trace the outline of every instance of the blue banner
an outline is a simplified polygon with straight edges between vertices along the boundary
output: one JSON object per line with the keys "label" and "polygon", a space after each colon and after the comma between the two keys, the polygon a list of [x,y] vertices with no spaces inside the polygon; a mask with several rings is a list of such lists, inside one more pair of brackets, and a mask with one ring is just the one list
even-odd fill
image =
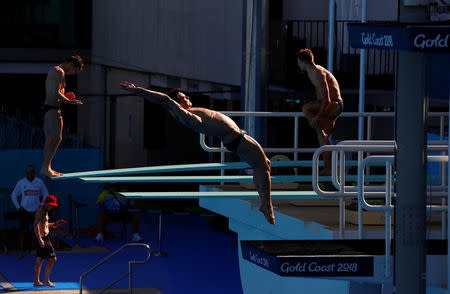
{"label": "blue banner", "polygon": [[347,256],[338,255],[298,256],[276,256],[269,254],[247,244],[241,242],[242,254],[243,258],[280,276],[301,277],[343,277],[370,276],[374,276],[374,257],[365,255]]}
{"label": "blue banner", "polygon": [[450,52],[449,42],[450,34],[450,26],[412,26],[408,27],[411,49],[412,51],[431,52]]}
{"label": "blue banner", "polygon": [[450,26],[412,26],[390,25],[385,25],[365,23],[353,23],[347,25],[350,37],[350,43],[353,48],[379,49],[384,50],[400,50],[426,52],[450,52],[449,42],[450,34]]}

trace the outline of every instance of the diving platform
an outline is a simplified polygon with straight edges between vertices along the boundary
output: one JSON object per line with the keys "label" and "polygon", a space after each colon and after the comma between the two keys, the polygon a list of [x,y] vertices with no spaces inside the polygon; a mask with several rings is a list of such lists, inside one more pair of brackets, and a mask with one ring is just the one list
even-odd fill
{"label": "diving platform", "polygon": [[[95,176],[89,177],[79,177],[78,179],[84,182],[91,183],[220,183],[218,182],[227,183],[249,183],[253,182],[253,176],[226,175],[224,176],[142,176],[106,177],[99,177]],[[271,176],[271,183],[294,183],[298,182],[305,183],[311,183],[313,178],[311,175],[303,175],[293,176],[286,175],[282,176]],[[368,181],[375,182],[381,182],[385,181],[385,176],[381,175],[371,175],[364,178]],[[318,179],[321,182],[332,182],[332,176],[319,176]],[[346,177],[346,181],[357,181],[357,176],[352,175]]]}
{"label": "diving platform", "polygon": [[[185,191],[181,192],[120,192],[121,195],[128,198],[141,199],[189,199],[204,199],[202,198],[211,199],[260,199],[259,194],[255,191],[214,191],[192,192]],[[271,195],[272,199],[326,199],[323,197],[319,196],[313,191],[272,191]]]}
{"label": "diving platform", "polygon": [[[82,177],[101,176],[130,175],[153,173],[176,172],[189,171],[187,172],[200,171],[220,170],[243,169],[249,169],[250,167],[246,162],[230,162],[228,163],[211,163],[189,164],[171,165],[151,166],[147,167],[127,168],[105,170],[101,170],[80,172],[68,173],[58,177],[52,177],[51,180],[61,180],[74,179]],[[270,164],[274,167],[286,167],[311,166],[311,161],[275,161]]]}
{"label": "diving platform", "polygon": [[[393,294],[393,261],[391,246],[391,231],[392,165],[392,157],[372,155],[366,157],[359,166],[357,161],[345,160],[345,152],[392,152],[392,146],[338,145],[321,147],[316,150],[312,161],[272,161],[272,168],[283,167],[312,167],[312,175],[285,175],[273,174],[271,195],[276,223],[271,226],[259,210],[260,200],[251,175],[143,175],[155,173],[167,173],[229,170],[250,168],[248,164],[241,162],[170,165],[69,173],[51,180],[78,179],[85,183],[199,183],[198,191],[153,191],[119,192],[122,196],[133,199],[197,199],[200,207],[227,218],[229,229],[237,233],[240,274],[244,293],[294,293],[300,289],[306,293],[336,293],[355,294],[363,293]],[[446,288],[446,248],[443,220],[447,207],[446,203],[441,203],[436,211],[430,205],[428,230],[429,248],[434,248],[427,257],[427,287]],[[319,154],[326,151],[334,152],[332,163],[332,176],[319,176],[317,171],[320,165]],[[360,184],[364,195],[370,203],[387,203],[377,206],[378,211],[363,211],[358,201]],[[435,179],[439,182],[430,189],[434,196],[448,193],[441,176],[429,175],[428,180]],[[377,221],[369,225],[363,220],[366,214],[376,214]],[[377,166],[377,174],[366,173],[363,167],[371,165]],[[430,161],[446,162],[449,158],[443,155],[438,158],[429,156]],[[347,174],[347,167],[357,166],[358,175]],[[359,211],[352,211],[352,223],[348,218],[349,210],[345,207],[356,207]],[[385,174],[379,174],[380,168],[385,168]]]}
{"label": "diving platform", "polygon": [[[385,227],[383,214],[379,224],[364,226],[363,239],[359,239],[358,226],[345,220],[343,235],[339,229],[339,199],[325,197],[281,199],[273,198],[276,225],[271,225],[266,222],[264,217],[258,210],[260,202],[256,199],[243,199],[206,197],[199,199],[199,206],[229,218],[229,229],[237,233],[239,242],[239,262],[241,278],[244,293],[294,293],[300,289],[306,293],[319,293],[328,294],[332,288],[334,293],[393,293],[393,255],[386,259],[385,250]],[[444,288],[446,281],[446,241],[441,240],[441,227],[439,222],[432,222],[429,226],[429,255],[427,259],[427,283],[429,287]],[[243,190],[241,185],[201,185],[200,192],[219,192]],[[345,206],[349,206],[356,200],[344,199]],[[307,194],[312,194],[311,191],[303,191]],[[386,270],[390,273],[386,276]]]}
{"label": "diving platform", "polygon": [[[363,289],[369,293],[385,293],[382,288],[392,288],[392,278],[385,275],[384,239],[379,239],[365,240],[268,240],[260,241],[240,240],[242,261],[248,269],[246,273],[247,279],[251,279],[252,272],[258,272],[253,278],[257,279],[258,275],[262,283],[270,288],[266,293],[290,293],[282,291],[278,292],[280,288],[293,290],[294,281],[301,281],[302,291],[309,293],[328,293],[330,284],[334,284],[336,294],[340,288],[347,293],[363,293],[356,291],[355,287]],[[447,246],[447,240],[428,240],[427,247],[427,285],[439,285],[445,277]],[[324,285],[312,283],[313,278],[320,278]],[[264,281],[260,278],[263,271]],[[392,269],[392,263],[388,265]]]}
{"label": "diving platform", "polygon": [[[251,168],[246,162],[229,162],[227,163],[207,163],[191,164],[169,165],[154,166],[130,168],[125,168],[105,170],[99,170],[67,173],[58,177],[52,177],[51,179],[56,181],[60,180],[75,179],[80,178],[125,175],[132,175],[154,173],[181,172],[206,171],[217,170],[249,169]],[[312,161],[308,160],[297,160],[293,161],[275,161],[271,162],[271,168],[286,167],[312,167]],[[345,162],[347,166],[357,166],[357,161],[353,160],[349,160]],[[323,163],[319,161],[319,166],[323,166]]]}

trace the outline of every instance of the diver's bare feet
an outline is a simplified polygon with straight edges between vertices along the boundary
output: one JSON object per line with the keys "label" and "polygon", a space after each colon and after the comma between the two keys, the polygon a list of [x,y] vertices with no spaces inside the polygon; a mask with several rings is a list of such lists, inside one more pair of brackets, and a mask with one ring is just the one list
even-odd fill
{"label": "diver's bare feet", "polygon": [[52,287],[56,287],[56,285],[49,281],[45,282],[42,284],[45,286]]}
{"label": "diver's bare feet", "polygon": [[43,283],[39,281],[35,281],[33,285],[35,287],[44,286],[44,284]]}
{"label": "diver's bare feet", "polygon": [[60,176],[64,175],[65,174],[52,170],[54,169],[49,170],[57,176],[57,177]]}
{"label": "diver's bare feet", "polygon": [[261,205],[259,209],[262,214],[266,217],[267,221],[271,224],[275,224],[275,218],[273,213],[273,209],[270,205],[270,207],[263,207],[263,205]]}
{"label": "diver's bare feet", "polygon": [[51,169],[40,169],[42,170],[38,173],[47,178],[52,178],[61,176],[60,175],[60,173],[56,172],[50,168]]}
{"label": "diver's bare feet", "polygon": [[55,177],[59,176],[58,175],[57,173],[51,170],[41,169],[40,171],[40,175],[41,175],[48,178]]}

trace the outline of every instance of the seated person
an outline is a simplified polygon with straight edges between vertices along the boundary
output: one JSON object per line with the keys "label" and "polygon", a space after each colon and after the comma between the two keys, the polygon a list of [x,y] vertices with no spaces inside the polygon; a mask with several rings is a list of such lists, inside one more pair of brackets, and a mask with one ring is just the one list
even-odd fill
{"label": "seated person", "polygon": [[95,239],[97,241],[103,241],[106,228],[107,221],[120,220],[122,221],[127,220],[131,220],[133,235],[131,241],[134,242],[138,242],[142,241],[142,239],[138,232],[139,228],[139,223],[138,214],[132,213],[128,210],[128,203],[126,198],[117,193],[117,184],[105,184],[104,189],[98,197],[97,201],[98,209],[98,233]]}

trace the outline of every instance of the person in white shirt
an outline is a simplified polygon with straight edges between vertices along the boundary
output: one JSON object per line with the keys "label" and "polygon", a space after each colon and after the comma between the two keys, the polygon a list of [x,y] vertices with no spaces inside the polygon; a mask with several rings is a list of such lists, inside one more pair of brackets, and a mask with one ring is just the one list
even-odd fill
{"label": "person in white shirt", "polygon": [[12,201],[17,210],[17,216],[20,222],[18,241],[18,248],[20,252],[19,257],[23,257],[24,251],[23,252],[24,246],[25,233],[29,231],[34,221],[34,216],[42,201],[46,198],[49,193],[44,183],[41,179],[35,177],[35,170],[32,165],[28,165],[26,169],[26,177],[19,180],[16,185],[11,195]]}

